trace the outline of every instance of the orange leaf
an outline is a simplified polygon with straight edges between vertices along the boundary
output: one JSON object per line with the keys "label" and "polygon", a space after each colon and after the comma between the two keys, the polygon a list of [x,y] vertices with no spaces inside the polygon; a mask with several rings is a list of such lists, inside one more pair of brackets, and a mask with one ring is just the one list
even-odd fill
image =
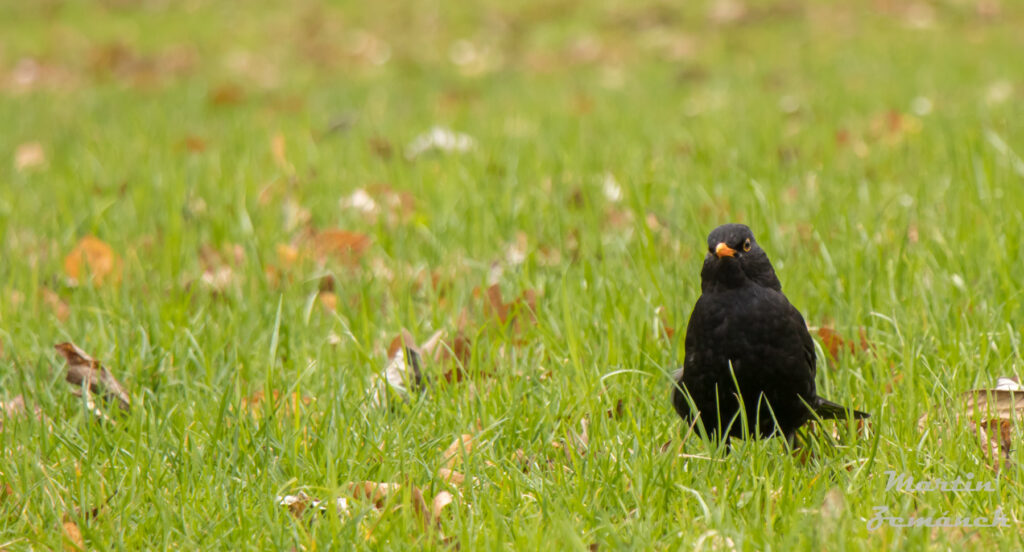
{"label": "orange leaf", "polygon": [[62,527],[65,540],[65,549],[70,551],[85,550],[85,543],[78,526],[66,516],[64,518]]}
{"label": "orange leaf", "polygon": [[286,143],[283,134],[277,133],[271,138],[271,149],[275,163],[281,168],[287,168],[290,166],[287,160],[286,153]]}
{"label": "orange leaf", "polygon": [[93,236],[84,236],[64,259],[64,268],[66,273],[75,284],[81,281],[82,276],[89,275],[94,283],[101,284],[106,282],[119,283],[121,278],[122,261],[108,244]]}
{"label": "orange leaf", "polygon": [[330,257],[335,257],[348,264],[355,264],[370,246],[371,240],[369,236],[360,233],[337,229],[318,231],[313,238],[313,249],[316,256],[321,262],[325,261]]}
{"label": "orange leaf", "polygon": [[230,83],[221,85],[209,92],[208,101],[215,106],[226,106],[240,104],[243,100],[245,95],[244,91],[240,86]]}

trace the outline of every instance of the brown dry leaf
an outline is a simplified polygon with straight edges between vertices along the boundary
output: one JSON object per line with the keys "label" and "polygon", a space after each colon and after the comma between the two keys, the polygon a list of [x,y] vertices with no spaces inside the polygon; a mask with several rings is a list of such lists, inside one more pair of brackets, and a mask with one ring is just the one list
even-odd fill
{"label": "brown dry leaf", "polygon": [[[66,374],[66,380],[73,385],[86,388],[90,393],[102,396],[108,402],[116,402],[122,410],[126,411],[130,409],[131,405],[130,397],[125,389],[106,368],[71,342],[65,342],[55,345],[55,349],[64,357],[68,364],[68,370]],[[96,410],[87,396],[90,404],[90,410]]]}
{"label": "brown dry leaf", "polygon": [[14,167],[19,172],[23,172],[43,165],[46,161],[45,153],[42,145],[38,142],[33,141],[21,144],[16,148],[14,156]]}
{"label": "brown dry leaf", "polygon": [[433,499],[430,510],[430,515],[431,519],[438,520],[444,508],[453,502],[454,497],[449,491],[440,491]]}
{"label": "brown dry leaf", "polygon": [[984,454],[995,471],[1011,466],[1012,460],[1011,454],[1012,448],[1011,430],[1012,424],[1008,419],[996,418],[979,422],[969,422],[968,427],[977,434]]}
{"label": "brown dry leaf", "polygon": [[377,509],[383,508],[388,498],[401,491],[401,485],[396,483],[384,483],[368,481],[350,483],[348,487],[349,492],[355,499],[362,500],[372,501]]}
{"label": "brown dry leaf", "polygon": [[471,434],[462,434],[452,442],[442,454],[442,460],[443,466],[449,470],[464,462],[465,456],[471,453],[475,444],[474,436]]}
{"label": "brown dry leaf", "polygon": [[286,144],[285,139],[282,133],[278,132],[271,139],[271,150],[275,163],[279,168],[286,169],[290,169],[291,166],[287,159],[286,152]]}
{"label": "brown dry leaf", "polygon": [[[1020,384],[1016,377],[1000,377],[994,389],[978,389],[965,392],[961,396],[965,419],[961,417],[958,409],[953,411],[953,423],[958,426],[963,424],[978,436],[986,456],[992,463],[992,468],[997,471],[1009,465],[1012,446],[1012,428],[1021,426],[1024,422],[1024,388]],[[918,418],[918,429],[923,432],[928,428],[930,417],[928,411]]]}
{"label": "brown dry leaf", "polygon": [[847,351],[851,354],[856,354],[857,350],[864,351],[870,350],[871,346],[866,337],[866,331],[863,327],[859,329],[859,343],[843,338],[837,331],[827,326],[823,326],[818,329],[818,336],[822,343],[823,347],[833,360],[837,360],[841,351]]}
{"label": "brown dry leaf", "polygon": [[89,275],[92,281],[97,284],[102,284],[108,282],[119,283],[121,278],[122,262],[120,258],[107,243],[93,236],[84,236],[64,259],[64,268],[73,285],[77,285],[85,275]]}
{"label": "brown dry leaf", "polygon": [[315,257],[321,262],[325,262],[332,257],[346,264],[356,264],[370,246],[372,240],[367,234],[338,229],[332,229],[316,232],[312,239],[312,247]]}
{"label": "brown dry leaf", "polygon": [[181,145],[183,149],[191,153],[203,153],[207,148],[207,141],[200,137],[193,135],[187,135],[182,141]]}
{"label": "brown dry leaf", "polygon": [[609,418],[615,419],[617,420],[622,418],[624,414],[624,403],[622,399],[618,399],[614,409],[608,409],[606,412],[606,416]]}
{"label": "brown dry leaf", "polygon": [[[530,321],[536,322],[535,316],[538,293],[532,289],[525,290],[515,299],[509,303],[504,303],[499,284],[493,284],[484,291],[486,298],[484,309],[486,313],[496,318],[503,324],[512,320],[518,323],[521,319],[520,314],[525,314]],[[474,290],[474,296],[479,296],[479,290]]]}
{"label": "brown dry leaf", "polygon": [[[287,507],[292,515],[298,518],[303,516],[307,511],[314,510],[322,513],[327,511],[329,503],[309,496],[304,491],[300,491],[295,495],[278,496],[276,500],[278,504]],[[337,513],[342,516],[346,516],[349,512],[348,499],[340,497],[335,500],[335,508]]]}
{"label": "brown dry leaf", "polygon": [[85,550],[85,544],[79,527],[65,514],[62,525],[64,540],[64,549],[70,551],[76,551]]}
{"label": "brown dry leaf", "polygon": [[376,136],[369,138],[368,143],[371,150],[376,156],[386,161],[392,157],[394,149],[391,143],[383,137]]}
{"label": "brown dry leaf", "polygon": [[210,91],[208,97],[209,104],[219,107],[241,104],[245,97],[245,92],[241,86],[231,83],[225,83]]}
{"label": "brown dry leaf", "polygon": [[326,310],[330,312],[336,312],[337,310],[338,299],[336,294],[330,291],[318,292],[317,299],[318,303]]}
{"label": "brown dry leaf", "polygon": [[70,315],[70,308],[67,303],[63,301],[57,293],[45,287],[40,290],[43,301],[53,312],[56,318],[61,322],[66,322]]}
{"label": "brown dry leaf", "polygon": [[[448,468],[439,468],[437,474],[439,478],[447,483],[458,486],[465,484],[465,475],[461,473]],[[475,477],[471,482],[476,483]]]}

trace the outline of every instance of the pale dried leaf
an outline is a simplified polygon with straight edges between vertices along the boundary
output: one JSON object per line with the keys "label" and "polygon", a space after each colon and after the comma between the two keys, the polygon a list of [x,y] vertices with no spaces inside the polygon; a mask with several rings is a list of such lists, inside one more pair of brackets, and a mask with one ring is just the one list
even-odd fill
{"label": "pale dried leaf", "polygon": [[45,152],[42,145],[38,142],[33,141],[21,144],[16,148],[14,156],[14,167],[19,173],[43,165],[46,161]]}
{"label": "pale dried leaf", "polygon": [[271,139],[271,149],[274,160],[278,167],[284,169],[290,168],[286,154],[286,144],[285,139],[282,133],[278,132]]}
{"label": "pale dried leaf", "polygon": [[437,520],[440,516],[444,508],[453,502],[454,497],[449,491],[440,491],[434,498],[431,505],[430,513],[432,519]]}
{"label": "pale dried leaf", "polygon": [[456,485],[461,485],[465,482],[465,477],[462,473],[446,468],[440,468],[438,471],[438,476],[445,482]]}
{"label": "pale dried leaf", "polygon": [[475,443],[475,437],[471,434],[462,434],[453,441],[447,448],[442,455],[442,462],[444,467],[450,469],[463,462],[466,455],[470,454],[474,447]]}

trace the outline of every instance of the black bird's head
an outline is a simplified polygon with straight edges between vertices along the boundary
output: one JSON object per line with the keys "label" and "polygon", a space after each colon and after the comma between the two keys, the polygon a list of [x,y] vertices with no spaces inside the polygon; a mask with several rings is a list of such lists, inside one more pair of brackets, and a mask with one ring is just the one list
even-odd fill
{"label": "black bird's head", "polygon": [[749,227],[742,224],[725,224],[713,230],[708,237],[708,250],[701,274],[702,278],[702,291],[717,289],[738,287],[750,283],[781,291],[781,285],[767,256],[757,243]]}

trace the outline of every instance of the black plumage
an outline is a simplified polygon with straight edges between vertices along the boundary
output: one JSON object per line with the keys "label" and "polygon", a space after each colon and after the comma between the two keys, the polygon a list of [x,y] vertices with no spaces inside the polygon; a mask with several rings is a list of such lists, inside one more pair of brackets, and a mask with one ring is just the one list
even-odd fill
{"label": "black plumage", "polygon": [[[714,229],[708,237],[708,250],[701,273],[702,293],[695,305],[687,327],[683,372],[673,392],[673,405],[681,417],[691,421],[696,413],[709,436],[743,437],[743,425],[738,416],[740,401],[737,397],[737,386],[746,414],[748,429],[753,436],[766,437],[781,433],[791,440],[796,430],[815,415],[823,419],[848,417],[867,418],[868,414],[840,406],[817,395],[815,386],[816,356],[813,341],[802,316],[782,292],[780,283],[766,254],[757,243],[750,229],[743,224],[727,224]],[[695,413],[683,390],[689,393]]]}

